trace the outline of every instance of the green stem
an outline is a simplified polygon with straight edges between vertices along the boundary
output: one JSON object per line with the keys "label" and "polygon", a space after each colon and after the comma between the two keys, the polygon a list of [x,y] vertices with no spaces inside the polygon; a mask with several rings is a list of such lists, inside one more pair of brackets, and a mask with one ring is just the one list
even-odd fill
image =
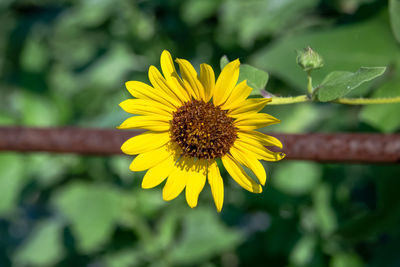
{"label": "green stem", "polygon": [[309,97],[306,95],[299,95],[301,96],[289,97],[274,97],[270,98],[273,100],[267,105],[280,105],[291,104],[295,103],[306,102],[310,101]]}
{"label": "green stem", "polygon": [[311,95],[313,94],[313,89],[312,82],[311,71],[308,71],[307,74],[308,83],[307,88],[308,93]]}
{"label": "green stem", "polygon": [[332,102],[343,104],[354,105],[359,105],[378,104],[385,104],[396,103],[400,103],[400,97],[389,97],[387,98],[375,98],[371,99],[361,98],[340,98]]}

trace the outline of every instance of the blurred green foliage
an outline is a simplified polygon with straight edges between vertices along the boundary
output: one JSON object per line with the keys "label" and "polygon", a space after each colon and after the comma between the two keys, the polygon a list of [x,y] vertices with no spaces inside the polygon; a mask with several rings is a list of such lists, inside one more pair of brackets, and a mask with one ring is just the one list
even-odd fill
{"label": "blurred green foliage", "polygon": [[[269,179],[263,194],[255,195],[243,191],[230,180],[225,172],[225,204],[221,214],[216,213],[209,189],[205,189],[200,198],[199,207],[192,210],[187,207],[183,196],[170,203],[162,202],[160,189],[142,190],[140,184],[143,173],[131,173],[128,168],[130,156],[96,157],[65,155],[0,153],[0,266],[266,266],[400,266],[400,199],[397,191],[400,186],[400,166],[325,164],[298,162],[265,163]],[[206,62],[212,64],[217,73],[222,54],[231,59],[240,58],[241,62],[256,66],[268,72],[257,72],[256,94],[268,81],[267,90],[273,94],[285,96],[306,93],[306,77],[295,61],[296,51],[310,45],[324,58],[325,67],[312,73],[317,85],[331,71],[355,72],[360,66],[388,66],[383,76],[352,91],[350,96],[400,96],[399,1],[361,0],[192,0],[182,1],[64,0],[60,1],[4,0],[0,2],[0,125],[114,127],[127,117],[117,104],[130,96],[123,87],[126,80],[147,81],[147,68],[152,64],[158,66],[161,51],[166,48],[176,57],[186,58],[195,64]],[[266,107],[265,111],[281,119],[282,123],[265,130],[291,133],[320,132],[395,132],[400,130],[400,105],[396,104],[359,107],[348,107],[341,105],[308,103],[295,105]]]}

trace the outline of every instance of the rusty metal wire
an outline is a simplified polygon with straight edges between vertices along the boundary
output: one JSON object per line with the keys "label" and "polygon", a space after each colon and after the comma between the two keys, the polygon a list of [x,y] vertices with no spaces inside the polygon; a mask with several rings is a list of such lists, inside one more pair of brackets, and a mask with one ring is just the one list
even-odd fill
{"label": "rusty metal wire", "polygon": [[[316,133],[311,134],[270,134],[281,140],[284,145],[283,151],[287,154],[286,160],[308,160],[324,162],[349,162],[372,163],[400,163],[400,134],[393,134],[389,135],[381,134],[347,133],[328,134]],[[0,151],[39,152],[64,153],[71,153],[91,155],[107,155],[122,154],[120,147],[124,141],[140,133],[140,131],[125,131],[109,129],[98,129],[76,128],[69,127],[65,128],[36,128],[14,127],[0,127]]]}

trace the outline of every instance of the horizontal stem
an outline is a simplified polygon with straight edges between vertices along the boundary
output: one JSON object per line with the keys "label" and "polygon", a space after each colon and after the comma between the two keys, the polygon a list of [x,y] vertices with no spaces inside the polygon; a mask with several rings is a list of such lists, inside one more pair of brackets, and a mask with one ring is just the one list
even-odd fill
{"label": "horizontal stem", "polygon": [[289,97],[272,97],[272,101],[267,105],[281,105],[297,103],[306,102],[310,101],[310,100],[307,95],[299,95],[301,96]]}
{"label": "horizontal stem", "polygon": [[365,98],[340,98],[334,101],[336,103],[352,105],[359,105],[378,104],[385,104],[396,103],[400,103],[400,97],[390,97],[386,98],[375,98],[371,99]]}

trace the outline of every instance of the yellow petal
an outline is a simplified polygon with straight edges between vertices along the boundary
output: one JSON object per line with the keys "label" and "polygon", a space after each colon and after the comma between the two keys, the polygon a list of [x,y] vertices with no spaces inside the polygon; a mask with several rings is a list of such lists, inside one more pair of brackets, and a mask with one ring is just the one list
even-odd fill
{"label": "yellow petal", "polygon": [[239,164],[233,157],[228,154],[226,154],[226,155],[222,157],[222,161],[225,168],[233,179],[242,187],[247,190],[254,193],[261,193],[262,191],[262,187],[250,178]]}
{"label": "yellow petal", "polygon": [[127,99],[119,104],[122,109],[127,112],[133,114],[148,115],[152,115],[171,116],[174,109],[155,101],[146,99]]}
{"label": "yellow petal", "polygon": [[159,116],[135,116],[127,119],[119,126],[116,128],[121,129],[146,129],[152,131],[168,131],[170,128],[169,117]]}
{"label": "yellow petal", "polygon": [[247,85],[247,81],[245,80],[236,85],[233,90],[227,101],[220,107],[225,110],[234,108],[241,105],[240,104],[249,96],[253,89]]}
{"label": "yellow petal", "polygon": [[176,198],[184,189],[187,183],[187,179],[189,178],[189,171],[192,167],[194,163],[192,158],[182,158],[179,162],[175,164],[174,168],[169,176],[165,185],[163,189],[163,198],[166,202]]}
{"label": "yellow petal", "polygon": [[[149,79],[151,83],[155,89],[158,89],[157,92],[159,94],[165,99],[176,107],[177,107],[181,106],[184,101],[182,101],[180,96],[174,92],[173,88],[170,88],[166,81],[159,71],[155,66],[150,66],[148,73]],[[179,92],[178,89],[174,91]]]}
{"label": "yellow petal", "polygon": [[189,171],[188,173],[188,177],[186,185],[186,198],[188,205],[192,208],[196,207],[198,202],[198,197],[200,193],[203,189],[206,181],[206,166],[207,162],[204,160],[198,160]]}
{"label": "yellow petal", "polygon": [[175,105],[164,98],[163,98],[161,94],[157,93],[157,91],[152,87],[144,83],[137,81],[129,81],[125,83],[127,89],[133,97],[141,99],[146,99],[155,101],[173,108],[177,107]]}
{"label": "yellow petal", "polygon": [[281,152],[273,152],[267,149],[261,144],[259,142],[255,141],[250,144],[251,143],[244,143],[244,142],[240,140],[236,140],[234,144],[234,146],[238,148],[242,151],[249,154],[253,153],[256,157],[257,159],[261,159],[267,161],[278,161],[284,158],[285,154]]}
{"label": "yellow petal", "polygon": [[193,91],[197,97],[196,99],[200,99],[205,100],[205,94],[203,86],[199,79],[196,71],[192,65],[187,60],[181,59],[176,59],[176,61],[179,65],[181,74],[183,79],[193,90]]}
{"label": "yellow petal", "polygon": [[234,122],[235,126],[242,130],[252,130],[270,125],[275,124],[280,122],[280,120],[268,114],[264,113],[245,113],[238,117]]}
{"label": "yellow petal", "polygon": [[160,60],[161,64],[161,68],[164,76],[171,88],[173,88],[175,93],[178,95],[183,102],[186,102],[190,100],[190,96],[186,90],[185,91],[183,83],[182,81],[178,75],[175,68],[171,55],[167,50],[164,50],[161,55],[161,59]]}
{"label": "yellow petal", "polygon": [[253,99],[248,99],[241,103],[241,105],[231,109],[228,114],[232,117],[236,117],[233,115],[237,115],[239,116],[243,113],[254,112],[254,113],[258,112],[264,108],[271,100],[270,98],[257,98]]}
{"label": "yellow petal", "polygon": [[249,143],[251,143],[252,140],[260,142],[262,145],[267,146],[276,146],[280,148],[282,148],[283,147],[281,142],[276,138],[257,131],[250,131],[246,132],[240,131],[238,133],[238,138],[244,142]]}
{"label": "yellow petal", "polygon": [[126,154],[133,155],[146,152],[152,150],[156,149],[166,144],[170,139],[169,132],[146,132],[136,136],[129,139],[121,146],[121,150]]}
{"label": "yellow petal", "polygon": [[220,172],[217,164],[216,161],[213,161],[208,168],[208,181],[210,185],[215,204],[216,208],[219,213],[222,209],[224,198],[224,191],[223,180],[220,174]]}
{"label": "yellow petal", "polygon": [[200,67],[200,76],[199,78],[205,90],[205,102],[208,102],[211,98],[212,97],[215,85],[215,75],[213,70],[211,66],[207,64],[201,64]]}
{"label": "yellow petal", "polygon": [[147,189],[152,188],[158,185],[164,181],[169,175],[173,169],[176,161],[176,156],[172,155],[167,158],[167,159],[153,167],[148,170],[145,175],[142,181],[142,188]]}
{"label": "yellow petal", "polygon": [[236,59],[225,66],[218,78],[215,87],[213,97],[213,102],[215,106],[218,106],[223,104],[228,98],[232,92],[238,80],[239,75],[239,71],[240,61]]}
{"label": "yellow petal", "polygon": [[166,159],[172,155],[175,155],[176,152],[174,150],[170,145],[165,145],[161,147],[160,148],[143,153],[139,154],[132,162],[130,166],[130,170],[133,171],[142,171],[146,170],[155,166]]}
{"label": "yellow petal", "polygon": [[247,153],[234,146],[230,148],[230,152],[231,154],[240,164],[245,166],[251,170],[255,175],[259,181],[262,185],[265,185],[266,179],[266,174],[265,170],[263,166],[260,162],[254,155],[253,153]]}

